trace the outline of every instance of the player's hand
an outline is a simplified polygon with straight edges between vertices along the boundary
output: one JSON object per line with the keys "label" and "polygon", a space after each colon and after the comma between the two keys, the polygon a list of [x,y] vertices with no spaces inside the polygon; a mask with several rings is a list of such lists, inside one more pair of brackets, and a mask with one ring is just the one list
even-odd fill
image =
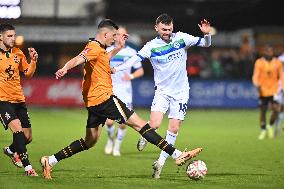
{"label": "player's hand", "polygon": [[125,33],[125,34],[120,35],[116,40],[115,46],[117,47],[115,48],[121,49],[125,47],[126,40],[128,39],[128,34]]}
{"label": "player's hand", "polygon": [[111,68],[111,74],[115,74],[116,73],[116,69],[115,68]]}
{"label": "player's hand", "polygon": [[283,98],[284,96],[284,89],[281,89],[280,92],[282,96]]}
{"label": "player's hand", "polygon": [[259,86],[257,86],[257,88],[259,96],[261,96],[262,92],[261,94],[261,87]]}
{"label": "player's hand", "polygon": [[63,67],[64,68],[59,69],[55,74],[56,75],[56,79],[60,79],[62,77],[66,74],[67,74],[67,69]]}
{"label": "player's hand", "polygon": [[124,73],[124,76],[122,78],[123,81],[128,81],[132,80],[131,76],[127,73]]}
{"label": "player's hand", "polygon": [[34,48],[30,47],[29,49],[28,47],[29,55],[32,61],[37,62],[38,58],[38,54],[36,50]]}
{"label": "player's hand", "polygon": [[205,35],[210,33],[211,29],[210,23],[205,19],[203,19],[200,23],[199,25],[198,23],[198,25],[200,29],[204,34]]}

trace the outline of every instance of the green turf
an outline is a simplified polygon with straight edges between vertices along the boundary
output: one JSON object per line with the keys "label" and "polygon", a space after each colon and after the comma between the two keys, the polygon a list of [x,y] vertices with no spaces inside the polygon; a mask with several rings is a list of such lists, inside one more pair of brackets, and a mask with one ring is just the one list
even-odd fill
{"label": "green turf", "polygon": [[[179,149],[201,147],[205,150],[197,157],[207,163],[208,173],[204,180],[196,182],[188,179],[183,168],[178,170],[170,158],[166,164],[159,180],[151,179],[152,170],[151,165],[158,156],[159,150],[150,144],[143,152],[136,151],[136,143],[138,136],[132,129],[128,129],[126,139],[122,145],[122,157],[115,157],[104,155],[103,150],[106,139],[106,133],[103,129],[102,136],[96,147],[88,151],[76,155],[69,159],[63,161],[56,165],[52,174],[55,179],[48,181],[43,179],[40,170],[39,157],[52,154],[69,144],[75,139],[79,139],[85,133],[86,111],[76,109],[64,110],[30,109],[30,114],[33,126],[33,142],[28,146],[28,150],[32,164],[41,175],[37,178],[23,177],[23,170],[14,167],[6,156],[0,153],[0,189],[21,188],[33,189],[46,188],[60,189],[91,188],[126,188],[154,188],[199,188],[203,189],[210,188],[280,188],[284,188],[284,135],[276,139],[257,140],[258,130],[258,111],[254,110],[193,110],[188,112],[187,117],[180,131],[176,144]],[[0,146],[3,147],[11,142],[11,133],[3,130],[0,133]],[[138,114],[148,120],[149,110],[138,110]],[[166,119],[158,132],[164,136],[167,124]]]}

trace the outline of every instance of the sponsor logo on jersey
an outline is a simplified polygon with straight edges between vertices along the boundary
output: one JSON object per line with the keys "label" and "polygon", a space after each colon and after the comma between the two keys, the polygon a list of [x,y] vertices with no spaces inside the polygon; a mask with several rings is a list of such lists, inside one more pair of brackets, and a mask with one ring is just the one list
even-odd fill
{"label": "sponsor logo on jersey", "polygon": [[83,53],[88,54],[88,52],[92,49],[88,48],[85,48],[83,51]]}

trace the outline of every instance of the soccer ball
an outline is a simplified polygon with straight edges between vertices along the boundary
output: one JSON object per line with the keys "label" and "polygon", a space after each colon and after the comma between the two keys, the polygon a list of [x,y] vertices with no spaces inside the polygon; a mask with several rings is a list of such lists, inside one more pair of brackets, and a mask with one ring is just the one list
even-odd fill
{"label": "soccer ball", "polygon": [[189,164],[186,169],[186,173],[190,179],[195,180],[200,180],[204,178],[207,173],[207,167],[205,163],[201,160],[195,160]]}

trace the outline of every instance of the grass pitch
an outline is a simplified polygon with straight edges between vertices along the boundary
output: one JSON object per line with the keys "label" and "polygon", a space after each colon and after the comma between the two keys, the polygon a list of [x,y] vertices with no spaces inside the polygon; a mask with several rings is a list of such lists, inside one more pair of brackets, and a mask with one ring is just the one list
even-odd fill
{"label": "grass pitch", "polygon": [[[189,111],[177,138],[176,145],[179,149],[201,147],[205,150],[195,159],[201,159],[207,164],[208,172],[204,180],[200,181],[189,180],[185,173],[185,167],[178,169],[172,160],[168,159],[159,180],[151,179],[152,170],[151,166],[158,156],[160,151],[154,146],[149,144],[143,153],[136,150],[136,143],[139,136],[135,131],[129,128],[121,149],[122,157],[107,156],[103,153],[106,140],[106,133],[104,128],[101,138],[95,147],[89,150],[78,154],[57,164],[52,173],[54,180],[48,181],[43,179],[39,162],[39,158],[44,155],[51,155],[85,134],[85,128],[87,115],[85,109],[62,109],[57,110],[29,108],[33,129],[33,142],[27,146],[31,163],[41,176],[34,178],[23,176],[23,170],[14,167],[7,157],[0,153],[0,189],[26,189],[50,188],[54,189],[101,188],[119,188],[128,189],[139,188],[144,189],[151,188],[203,188],[227,188],[283,188],[284,184],[284,133],[280,138],[258,141],[257,137],[259,133],[258,124],[258,110],[193,110]],[[12,138],[11,133],[2,129],[0,133],[0,147],[10,144]],[[158,132],[163,136],[165,135],[168,122],[166,118]],[[149,110],[140,110],[136,112],[145,119],[149,119]]]}

